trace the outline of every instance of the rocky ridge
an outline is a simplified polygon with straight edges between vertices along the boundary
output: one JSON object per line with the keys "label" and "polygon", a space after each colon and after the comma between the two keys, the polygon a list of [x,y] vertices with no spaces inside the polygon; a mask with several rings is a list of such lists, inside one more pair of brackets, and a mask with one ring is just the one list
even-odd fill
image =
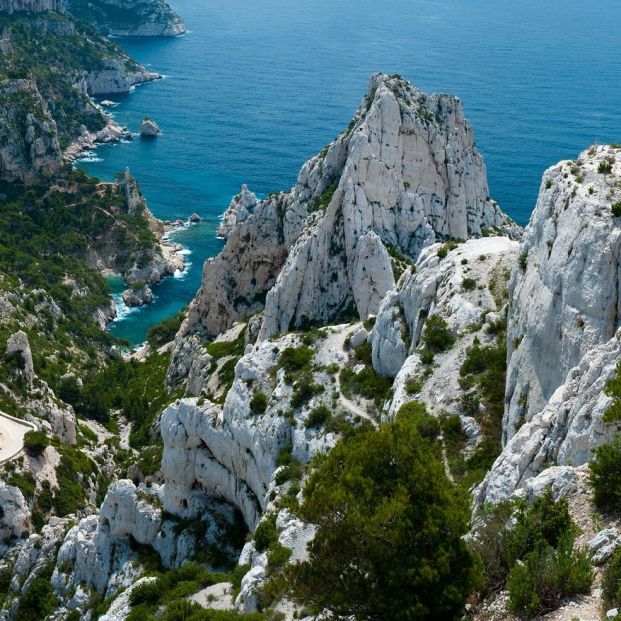
{"label": "rocky ridge", "polygon": [[519,230],[489,198],[484,164],[475,146],[472,128],[464,118],[460,100],[444,95],[426,95],[399,77],[379,74],[372,77],[368,93],[348,129],[317,156],[305,163],[291,192],[269,196],[229,234],[223,253],[205,263],[202,286],[189,310],[179,337],[195,331],[214,337],[235,321],[265,308],[260,339],[301,327],[320,324],[349,315],[363,318],[376,313],[383,295],[395,285],[391,255],[403,253],[415,261],[423,247],[442,239],[477,237],[485,232],[519,234]]}
{"label": "rocky ridge", "polygon": [[[510,287],[511,302],[508,320],[508,368],[506,398],[508,404],[503,425],[503,436],[506,442],[516,433],[522,422],[531,420],[536,413],[540,412],[570,372],[588,352],[611,339],[620,326],[619,257],[621,234],[617,218],[610,207],[621,199],[621,189],[618,182],[621,175],[621,161],[617,162],[615,156],[620,151],[608,146],[598,146],[582,153],[576,161],[564,161],[545,172],[538,201],[526,231],[520,251],[519,269],[514,270]],[[609,161],[611,168],[609,173],[598,172]]]}

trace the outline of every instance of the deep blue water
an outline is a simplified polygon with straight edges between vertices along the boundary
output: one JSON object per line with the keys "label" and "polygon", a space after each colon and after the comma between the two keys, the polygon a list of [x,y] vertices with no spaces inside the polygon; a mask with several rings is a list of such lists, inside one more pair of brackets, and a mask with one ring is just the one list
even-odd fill
{"label": "deep blue water", "polygon": [[135,343],[142,342],[148,326],[180,309],[192,298],[200,282],[202,263],[222,246],[214,237],[218,217],[243,182],[262,195],[291,186],[302,163],[346,127],[367,87],[368,76],[376,71],[401,74],[427,92],[442,91],[459,96],[476,131],[479,150],[485,155],[492,195],[511,216],[524,225],[533,208],[543,170],[560,159],[571,158],[593,142],[621,142],[621,50],[619,35],[621,3],[605,0],[412,0],[223,0],[217,1],[173,0],[172,4],[186,19],[189,35],[171,40],[118,40],[131,55],[168,77],[161,82],[141,87],[130,96],[117,99],[121,105],[113,111],[118,121],[136,130],[143,116],[154,117],[164,131],[158,139],[98,149],[100,161],[83,164],[88,171],[106,180],[128,165],[139,181],[155,214],[163,218],[187,218],[194,210],[206,218],[202,224],[177,234],[192,252],[190,270],[184,279],[170,279],[156,289],[157,302],[147,309],[129,315],[112,325],[112,332]]}

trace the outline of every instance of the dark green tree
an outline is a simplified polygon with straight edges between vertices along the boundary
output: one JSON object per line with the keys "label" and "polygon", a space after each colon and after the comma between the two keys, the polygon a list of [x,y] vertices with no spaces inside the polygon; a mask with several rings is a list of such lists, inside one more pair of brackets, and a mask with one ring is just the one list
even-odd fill
{"label": "dark green tree", "polygon": [[476,582],[477,574],[474,561],[462,539],[468,528],[468,504],[466,496],[449,481],[434,445],[419,434],[420,416],[411,416],[407,410],[398,414],[396,420],[376,430],[364,431],[337,445],[320,463],[307,483],[302,513],[305,518],[318,525],[317,535],[309,547],[310,561],[290,568],[291,590],[297,599],[317,609],[327,608],[337,615],[353,615],[358,619],[380,620],[451,619],[457,616]]}

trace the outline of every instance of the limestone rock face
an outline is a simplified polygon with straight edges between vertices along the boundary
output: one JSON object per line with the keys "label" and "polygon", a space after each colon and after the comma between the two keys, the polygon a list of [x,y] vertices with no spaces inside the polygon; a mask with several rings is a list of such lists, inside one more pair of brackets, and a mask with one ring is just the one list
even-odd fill
{"label": "limestone rock face", "polygon": [[[621,174],[620,151],[609,146],[598,146],[582,153],[577,161],[564,161],[545,172],[537,204],[525,233],[521,248],[520,265],[514,271],[510,286],[511,302],[508,323],[508,351],[509,359],[506,394],[507,406],[503,423],[503,440],[508,443],[523,420],[528,421],[545,406],[572,368],[579,364],[590,350],[612,338],[620,324],[621,295],[619,290],[621,233],[621,221],[611,213],[611,206],[621,199],[621,190],[618,186]],[[600,172],[606,170],[609,162],[610,173]]]}
{"label": "limestone rock face", "polygon": [[516,234],[520,231],[489,198],[484,164],[475,146],[473,130],[464,118],[460,100],[444,95],[426,95],[402,79],[381,74],[373,76],[368,93],[346,132],[304,165],[290,193],[270,196],[230,232],[223,253],[205,264],[202,286],[193,302],[179,337],[196,330],[211,338],[236,321],[261,309],[266,295],[264,319],[259,339],[309,324],[325,322],[352,313],[362,317],[376,313],[381,299],[394,284],[389,248],[393,248],[416,259],[425,246],[448,237],[465,238],[481,235],[484,230]]}
{"label": "limestone rock face", "polygon": [[[369,92],[350,128],[327,149],[337,149],[341,157],[330,184],[317,200],[304,203],[307,211],[316,213],[307,219],[304,232],[293,247],[273,289],[268,292],[261,338],[311,323],[324,323],[353,307],[360,318],[377,313],[380,301],[394,285],[389,249],[394,248],[415,260],[423,248],[438,240],[478,236],[486,229],[516,233],[517,229],[489,198],[484,164],[475,147],[473,131],[465,119],[460,100],[444,95],[426,95],[402,79],[379,74],[372,77]],[[305,165],[310,176],[324,169],[321,155]]]}
{"label": "limestone rock face", "polygon": [[141,123],[140,128],[140,132],[141,136],[146,137],[154,137],[160,134],[161,131],[157,123],[151,119],[144,119]]}
{"label": "limestone rock face", "polygon": [[218,238],[227,239],[229,235],[238,223],[247,219],[252,211],[256,206],[258,201],[256,196],[253,192],[249,191],[248,187],[245,183],[241,188],[241,192],[233,198],[229,206],[223,215],[221,223],[217,233]]}
{"label": "limestone rock face", "polygon": [[402,276],[397,287],[386,296],[382,302],[371,337],[373,366],[377,373],[390,377],[395,377],[403,365],[407,357],[419,344],[426,317],[438,313],[447,323],[449,328],[456,332],[481,322],[486,315],[500,310],[503,303],[502,295],[511,267],[517,259],[519,243],[504,237],[490,237],[470,240],[458,245],[443,258],[437,255],[442,246],[436,244],[423,250],[413,273],[411,269]]}
{"label": "limestone rock face", "polygon": [[106,35],[126,37],[171,37],[187,32],[182,18],[173,11],[167,2],[163,0],[69,0],[69,10],[79,18],[91,23]]}
{"label": "limestone rock face", "polygon": [[143,68],[138,68],[130,71],[122,61],[115,59],[103,59],[101,62],[102,66],[98,69],[94,69],[84,75],[84,87],[88,95],[93,96],[98,96],[129,93],[133,86],[155,80],[161,78],[161,75],[147,71]]}
{"label": "limestone rock face", "polygon": [[54,172],[61,165],[61,152],[57,128],[47,106],[34,81],[23,79],[0,81],[0,179],[11,181],[33,182],[40,174]]}
{"label": "limestone rock face", "polygon": [[7,354],[13,354],[16,358],[16,362],[17,368],[30,385],[32,383],[35,376],[31,349],[29,343],[26,333],[20,330],[9,337],[7,341],[6,350]]}
{"label": "limestone rock face", "polygon": [[621,353],[621,332],[618,332],[613,338],[587,352],[577,366],[570,370],[564,383],[556,389],[546,406],[512,436],[477,491],[476,503],[480,506],[487,502],[496,503],[512,495],[515,491],[525,487],[550,464],[577,467],[590,461],[594,448],[611,441],[618,430],[615,425],[606,424],[601,420],[612,399],[604,393],[606,383],[614,376]]}
{"label": "limestone rock face", "polygon": [[19,488],[5,484],[0,481],[0,509],[2,510],[0,514],[0,542],[4,542],[12,537],[21,537],[22,533],[30,530],[31,526],[30,520],[31,516],[30,511],[22,493]]}
{"label": "limestone rock face", "polygon": [[153,294],[151,289],[146,284],[141,287],[128,289],[123,292],[123,300],[128,307],[137,307],[149,304],[153,301]]}
{"label": "limestone rock face", "polygon": [[[336,440],[333,433],[324,434],[318,429],[307,429],[302,422],[310,408],[322,403],[329,404],[330,394],[320,394],[302,408],[297,407],[294,416],[301,421],[295,425],[281,413],[291,408],[293,389],[285,380],[284,368],[277,370],[281,352],[286,348],[299,346],[299,338],[291,333],[273,341],[263,341],[251,346],[235,367],[235,378],[222,407],[204,399],[187,398],[170,405],[163,413],[160,426],[164,447],[162,466],[164,481],[163,503],[166,511],[185,518],[194,518],[201,513],[206,498],[212,496],[224,499],[238,507],[250,529],[254,528],[269,504],[268,494],[278,467],[277,461],[282,450],[290,448],[295,458],[306,464],[318,451],[329,449]],[[330,338],[325,338],[316,355],[317,361],[326,366],[343,361],[342,349],[335,347]],[[252,412],[251,406],[252,396],[261,391],[267,398],[267,407],[263,413]],[[343,343],[348,327],[339,327],[331,338]],[[313,381],[322,383],[331,382],[323,370]]]}

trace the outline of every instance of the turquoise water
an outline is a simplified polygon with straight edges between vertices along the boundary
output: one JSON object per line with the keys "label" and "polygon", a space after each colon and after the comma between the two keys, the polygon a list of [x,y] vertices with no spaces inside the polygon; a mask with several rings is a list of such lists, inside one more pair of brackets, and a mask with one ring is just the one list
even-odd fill
{"label": "turquoise water", "polygon": [[128,165],[140,182],[154,213],[163,219],[186,218],[195,211],[205,218],[202,224],[180,231],[176,237],[189,248],[191,265],[184,278],[169,279],[154,290],[158,300],[149,308],[128,314],[111,326],[112,332],[137,344],[143,340],[148,326],[180,309],[192,298],[200,282],[202,263],[222,246],[214,237],[218,217],[243,182],[260,194],[291,187],[302,163],[346,127],[365,90],[372,71],[398,72],[426,91],[442,91],[461,96],[487,164],[492,195],[515,220],[525,224],[533,208],[543,170],[562,158],[571,158],[593,142],[621,142],[621,53],[619,45],[620,3],[605,0],[509,0],[313,0],[228,0],[222,3],[173,0],[172,5],[185,17],[190,34],[173,40],[118,40],[130,54],[166,76],[166,80],[139,88],[130,96],[115,99],[121,104],[113,110],[117,120],[135,130],[144,116],[156,118],[164,133],[157,139],[98,149],[99,161],[82,164],[89,172],[106,180]]}

